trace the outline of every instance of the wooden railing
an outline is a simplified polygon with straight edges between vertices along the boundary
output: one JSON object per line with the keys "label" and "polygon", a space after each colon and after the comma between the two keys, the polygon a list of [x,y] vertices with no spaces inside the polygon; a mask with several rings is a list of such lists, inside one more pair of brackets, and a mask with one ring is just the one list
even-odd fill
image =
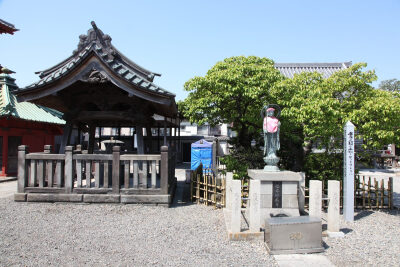
{"label": "wooden railing", "polygon": [[[78,149],[74,151],[72,146],[67,146],[64,154],[50,154],[51,146],[45,146],[44,153],[27,153],[27,146],[19,146],[18,151],[18,193],[23,195],[16,195],[15,200],[27,198],[26,193],[65,194],[95,194],[100,197],[93,196],[89,199],[105,200],[109,202],[123,202],[127,203],[144,202],[158,203],[156,195],[163,204],[167,198],[170,203],[172,188],[175,182],[175,154],[168,151],[168,147],[164,146],[161,149],[161,154],[149,155],[142,155],[120,154],[120,147],[114,146],[112,154],[86,154]],[[134,197],[137,195],[153,195],[153,198]],[[58,196],[47,197],[51,200],[63,199]],[[104,195],[121,195],[113,198],[105,198]],[[74,199],[79,201],[79,196]],[[162,197],[168,194],[168,198]],[[82,196],[83,202],[86,197]]]}

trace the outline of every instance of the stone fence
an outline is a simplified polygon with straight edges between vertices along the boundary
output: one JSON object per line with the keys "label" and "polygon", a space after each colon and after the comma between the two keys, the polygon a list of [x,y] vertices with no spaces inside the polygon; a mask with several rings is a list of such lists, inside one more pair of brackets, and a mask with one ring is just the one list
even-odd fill
{"label": "stone fence", "polygon": [[50,202],[77,202],[100,203],[147,203],[167,205],[171,203],[176,184],[175,173],[175,153],[169,152],[167,146],[161,146],[161,154],[150,155],[120,154],[120,146],[114,146],[112,154],[86,154],[79,150],[73,151],[73,146],[67,146],[64,154],[50,154],[51,146],[45,146],[44,153],[28,153],[28,146],[18,146],[18,191],[15,195],[15,201]]}

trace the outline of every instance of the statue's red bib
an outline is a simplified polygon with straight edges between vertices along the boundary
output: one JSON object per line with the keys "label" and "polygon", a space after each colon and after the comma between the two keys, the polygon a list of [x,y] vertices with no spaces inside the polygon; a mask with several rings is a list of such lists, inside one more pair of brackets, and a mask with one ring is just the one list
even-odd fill
{"label": "statue's red bib", "polygon": [[274,133],[277,132],[278,128],[279,120],[275,117],[265,117],[264,120],[263,126],[264,130],[265,130],[270,133]]}

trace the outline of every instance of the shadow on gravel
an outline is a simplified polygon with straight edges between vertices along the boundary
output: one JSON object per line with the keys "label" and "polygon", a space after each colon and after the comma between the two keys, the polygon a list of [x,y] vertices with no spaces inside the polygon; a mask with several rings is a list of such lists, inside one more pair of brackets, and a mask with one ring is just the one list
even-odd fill
{"label": "shadow on gravel", "polygon": [[339,230],[345,234],[347,234],[353,231],[352,229],[348,228],[342,228]]}
{"label": "shadow on gravel", "polygon": [[194,203],[191,202],[190,197],[190,184],[188,184],[184,181],[178,181],[173,201],[170,207],[171,208],[175,208],[185,206],[193,205]]}
{"label": "shadow on gravel", "polygon": [[367,210],[365,211],[359,211],[359,213],[358,214],[354,216],[354,220],[356,221],[368,216],[374,213],[374,211],[371,211]]}
{"label": "shadow on gravel", "polygon": [[326,241],[322,241],[322,245],[324,249],[327,249],[331,247],[324,242]]}

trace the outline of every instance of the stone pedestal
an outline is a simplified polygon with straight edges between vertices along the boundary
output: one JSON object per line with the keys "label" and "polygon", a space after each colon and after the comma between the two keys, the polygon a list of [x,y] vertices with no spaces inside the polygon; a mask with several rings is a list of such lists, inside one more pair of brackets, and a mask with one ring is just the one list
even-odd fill
{"label": "stone pedestal", "polygon": [[261,227],[265,228],[265,221],[272,216],[280,215],[287,216],[300,216],[299,209],[298,192],[299,184],[303,179],[303,174],[289,171],[280,171],[274,172],[261,170],[249,169],[248,174],[251,179],[258,180],[260,181],[260,210],[261,208],[260,221]]}

